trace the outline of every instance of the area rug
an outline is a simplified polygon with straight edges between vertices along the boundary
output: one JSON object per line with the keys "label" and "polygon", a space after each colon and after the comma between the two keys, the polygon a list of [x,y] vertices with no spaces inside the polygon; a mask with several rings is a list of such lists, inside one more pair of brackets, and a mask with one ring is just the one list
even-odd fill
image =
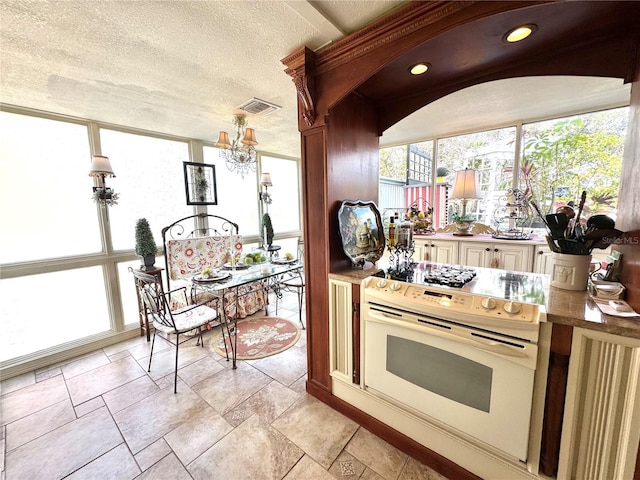
{"label": "area rug", "polygon": [[[237,360],[254,360],[277,354],[291,347],[298,341],[301,331],[296,323],[288,319],[277,317],[261,317],[253,319],[245,319],[237,321]],[[213,341],[214,350],[221,356],[225,356],[225,341],[230,352],[228,337],[220,332]]]}

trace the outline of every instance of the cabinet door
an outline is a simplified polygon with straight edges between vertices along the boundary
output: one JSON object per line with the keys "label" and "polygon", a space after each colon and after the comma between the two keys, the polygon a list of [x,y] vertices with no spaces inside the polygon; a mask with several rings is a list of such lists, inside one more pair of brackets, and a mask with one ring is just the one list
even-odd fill
{"label": "cabinet door", "polygon": [[414,261],[419,262],[427,260],[425,253],[429,251],[428,243],[424,240],[420,239],[414,239],[414,253],[413,257]]}
{"label": "cabinet door", "polygon": [[541,274],[547,274],[551,275],[553,270],[552,256],[552,252],[548,247],[544,246],[535,247],[534,259],[533,272]]}
{"label": "cabinet door", "polygon": [[[531,270],[532,247],[528,245],[520,245],[501,243],[493,245],[492,258],[494,267],[506,270],[530,272]],[[497,259],[497,265],[495,264]]]}
{"label": "cabinet door", "polygon": [[462,265],[482,267],[489,267],[493,252],[493,244],[482,242],[469,242],[461,241],[459,245],[459,261]]}
{"label": "cabinet door", "polygon": [[453,264],[458,264],[458,242],[452,241],[441,241],[435,240],[430,243],[432,261],[440,263]]}
{"label": "cabinet door", "polygon": [[329,279],[329,332],[330,354],[329,358],[330,375],[339,378],[345,382],[351,383],[352,379],[353,365],[353,352],[352,321],[353,317],[352,284],[348,282],[341,281],[333,279]]}

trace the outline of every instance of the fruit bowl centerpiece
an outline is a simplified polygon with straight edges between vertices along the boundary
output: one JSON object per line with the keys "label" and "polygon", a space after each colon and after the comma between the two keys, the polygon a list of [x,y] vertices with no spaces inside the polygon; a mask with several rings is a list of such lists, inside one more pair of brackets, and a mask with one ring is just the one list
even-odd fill
{"label": "fruit bowl centerpiece", "polygon": [[412,222],[413,230],[415,234],[427,234],[434,233],[432,226],[432,216],[433,210],[430,206],[424,210],[419,210],[416,203],[409,207],[405,213],[405,218]]}
{"label": "fruit bowl centerpiece", "polygon": [[262,252],[257,251],[255,252],[246,253],[242,262],[248,265],[259,264],[263,263],[267,261],[267,257]]}

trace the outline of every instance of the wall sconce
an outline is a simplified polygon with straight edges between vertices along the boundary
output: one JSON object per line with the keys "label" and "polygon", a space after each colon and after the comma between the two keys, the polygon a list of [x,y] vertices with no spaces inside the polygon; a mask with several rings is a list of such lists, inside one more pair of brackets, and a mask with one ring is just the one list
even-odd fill
{"label": "wall sconce", "polygon": [[92,162],[89,173],[89,176],[98,179],[98,186],[93,185],[93,200],[97,203],[104,206],[106,205],[111,206],[116,205],[118,200],[119,194],[114,192],[111,188],[106,187],[106,176],[115,177],[115,175],[108,157],[97,155],[92,156]]}
{"label": "wall sconce", "polygon": [[260,184],[264,189],[260,192],[260,200],[264,202],[266,207],[266,211],[268,212],[268,205],[272,203],[271,195],[268,192],[268,187],[272,186],[272,183],[270,173],[262,173]]}

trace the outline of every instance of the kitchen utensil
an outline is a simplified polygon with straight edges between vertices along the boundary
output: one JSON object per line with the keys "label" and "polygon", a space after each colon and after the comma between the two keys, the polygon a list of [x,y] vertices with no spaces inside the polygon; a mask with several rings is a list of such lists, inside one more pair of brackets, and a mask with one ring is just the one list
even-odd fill
{"label": "kitchen utensil", "polygon": [[574,238],[578,238],[582,236],[582,233],[580,221],[581,214],[586,200],[586,194],[587,194],[586,190],[582,192],[580,200],[578,209],[578,213],[576,214],[572,237]]}
{"label": "kitchen utensil", "polygon": [[589,250],[583,242],[573,239],[559,238],[557,242],[561,250],[561,253],[577,255],[587,255],[590,253]]}
{"label": "kitchen utensil", "polygon": [[618,238],[623,235],[624,232],[614,228],[608,229],[599,229],[591,231],[585,234],[584,238],[586,247],[590,250],[594,248],[605,249],[610,245]]}
{"label": "kitchen utensil", "polygon": [[533,207],[539,217],[543,222],[547,228],[548,230],[549,228],[549,226],[547,222],[545,217],[544,217],[536,203],[532,200],[531,199],[530,203]]}
{"label": "kitchen utensil", "polygon": [[553,252],[560,253],[560,248],[559,248],[551,237],[550,235],[545,235],[545,238],[551,251]]}
{"label": "kitchen utensil", "polygon": [[566,205],[557,208],[556,210],[556,214],[563,213],[566,215],[568,219],[571,219],[575,217],[575,213],[574,209],[570,206]]}
{"label": "kitchen utensil", "polygon": [[565,231],[568,225],[568,219],[566,215],[562,213],[558,214],[547,214],[545,218],[550,232],[553,239],[556,240],[565,237]]}
{"label": "kitchen utensil", "polygon": [[603,229],[611,229],[615,228],[615,221],[610,217],[606,215],[602,214],[596,214],[588,218],[586,224],[588,228],[592,230]]}

